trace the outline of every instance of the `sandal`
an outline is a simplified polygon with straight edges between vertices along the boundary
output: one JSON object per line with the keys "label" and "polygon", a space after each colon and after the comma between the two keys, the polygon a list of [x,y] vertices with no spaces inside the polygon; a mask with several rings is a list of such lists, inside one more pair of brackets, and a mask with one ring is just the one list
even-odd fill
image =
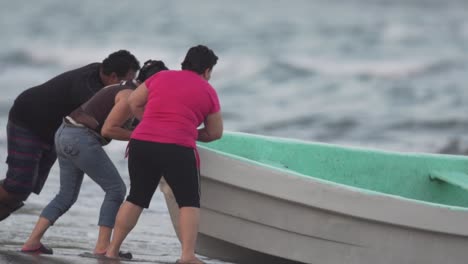
{"label": "sandal", "polygon": [[[130,260],[134,257],[133,256],[131,252],[127,252],[119,251],[118,255],[120,259]],[[92,253],[96,256],[103,257],[108,252],[104,252],[102,253]],[[108,258],[107,256],[106,258]]]}
{"label": "sandal", "polygon": [[34,249],[28,249],[24,247],[21,250],[22,253],[37,254],[44,254],[51,255],[53,254],[53,250],[52,249],[45,246],[41,243],[40,246]]}

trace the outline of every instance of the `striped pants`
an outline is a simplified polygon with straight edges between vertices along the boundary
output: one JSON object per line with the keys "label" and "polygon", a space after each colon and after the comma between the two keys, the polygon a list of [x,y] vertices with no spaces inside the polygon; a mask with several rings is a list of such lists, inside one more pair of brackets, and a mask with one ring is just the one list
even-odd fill
{"label": "striped pants", "polygon": [[39,194],[42,189],[50,171],[57,158],[54,146],[46,143],[28,129],[8,121],[7,127],[8,153],[7,160],[8,168],[3,185],[6,191],[19,194],[28,195],[32,192]]}

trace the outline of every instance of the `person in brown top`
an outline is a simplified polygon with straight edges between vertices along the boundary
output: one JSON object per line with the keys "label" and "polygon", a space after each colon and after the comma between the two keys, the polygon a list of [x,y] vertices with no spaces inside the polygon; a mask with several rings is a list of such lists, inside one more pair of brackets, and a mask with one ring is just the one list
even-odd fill
{"label": "person in brown top", "polygon": [[[132,131],[127,124],[134,118],[127,102],[130,93],[142,82],[151,75],[167,68],[162,61],[149,60],[144,64],[136,80],[126,81],[119,84],[106,87],[95,94],[92,98],[65,117],[55,136],[55,144],[60,167],[60,190],[56,197],[45,207],[29,238],[23,245],[22,252],[52,254],[52,249],[48,248],[41,243],[41,239],[48,228],[76,202],[85,173],[105,191],[105,197],[101,207],[99,219],[99,236],[93,253],[97,255],[104,255],[109,244],[117,213],[126,193],[126,187],[116,168],[102,147],[112,139],[121,140],[129,140]],[[121,257],[131,258],[131,254],[125,254],[121,253]]]}

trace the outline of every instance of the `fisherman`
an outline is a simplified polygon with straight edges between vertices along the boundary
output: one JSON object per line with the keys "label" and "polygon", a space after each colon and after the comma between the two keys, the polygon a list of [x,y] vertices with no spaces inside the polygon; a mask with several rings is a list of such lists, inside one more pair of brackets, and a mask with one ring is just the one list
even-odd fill
{"label": "fisherman", "polygon": [[63,73],[42,84],[26,90],[17,97],[9,113],[7,128],[8,153],[7,160],[8,168],[5,179],[0,182],[0,221],[6,218],[13,212],[22,207],[31,193],[40,194],[51,168],[57,159],[54,143],[54,136],[64,117],[86,101],[105,86],[116,84],[123,80],[133,80],[140,67],[137,59],[129,51],[120,50],[111,54],[100,63],[92,63],[83,67]]}

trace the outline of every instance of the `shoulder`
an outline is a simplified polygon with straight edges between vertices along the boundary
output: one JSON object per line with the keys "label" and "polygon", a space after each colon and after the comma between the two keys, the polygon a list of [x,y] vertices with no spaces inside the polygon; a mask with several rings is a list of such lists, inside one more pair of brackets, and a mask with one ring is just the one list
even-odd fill
{"label": "shoulder", "polygon": [[96,63],[91,63],[84,66],[80,68],[77,69],[88,70],[94,70],[92,71],[99,69],[100,69],[102,63],[94,62]]}
{"label": "shoulder", "polygon": [[117,100],[124,99],[128,98],[133,91],[133,89],[127,88],[121,90],[115,95],[115,99]]}
{"label": "shoulder", "polygon": [[67,73],[72,74],[77,76],[88,75],[92,74],[99,73],[101,65],[101,63],[93,63],[74,69],[67,72],[64,73]]}
{"label": "shoulder", "polygon": [[100,63],[93,63],[82,67],[71,70],[62,74],[64,78],[69,80],[74,85],[81,89],[83,84],[84,85],[99,86],[103,86],[100,80]]}
{"label": "shoulder", "polygon": [[154,84],[162,81],[167,79],[168,78],[172,78],[169,76],[172,76],[175,71],[171,70],[163,70],[153,75],[147,79],[144,83],[148,89],[149,88]]}
{"label": "shoulder", "polygon": [[214,87],[206,80],[202,78],[199,79],[201,79],[200,84],[203,88],[204,89],[210,93],[212,93],[216,94],[216,91]]}
{"label": "shoulder", "polygon": [[106,92],[110,94],[117,94],[115,95],[121,94],[130,93],[135,90],[136,86],[135,84],[129,81],[124,81],[120,83],[108,86],[101,90],[100,92]]}

